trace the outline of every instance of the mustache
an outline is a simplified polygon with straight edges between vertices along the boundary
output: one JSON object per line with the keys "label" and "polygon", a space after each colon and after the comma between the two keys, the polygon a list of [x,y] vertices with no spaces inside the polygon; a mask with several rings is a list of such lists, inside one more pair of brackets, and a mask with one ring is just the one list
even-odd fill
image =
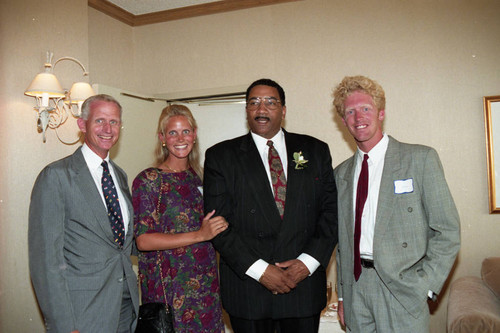
{"label": "mustache", "polygon": [[262,116],[258,116],[253,119],[257,121],[259,120],[262,119],[269,121],[270,121],[270,118],[268,117]]}

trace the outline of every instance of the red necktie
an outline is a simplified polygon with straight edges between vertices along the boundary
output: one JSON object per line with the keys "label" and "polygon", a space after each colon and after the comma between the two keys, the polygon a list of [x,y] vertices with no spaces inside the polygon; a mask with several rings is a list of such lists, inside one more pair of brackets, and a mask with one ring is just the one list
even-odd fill
{"label": "red necktie", "polygon": [[273,146],[273,142],[270,140],[266,142],[269,147],[268,156],[272,185],[274,194],[274,198],[279,212],[282,219],[284,213],[286,194],[286,179],[281,160],[277,151]]}
{"label": "red necktie", "polygon": [[369,159],[368,154],[364,154],[364,157],[361,170],[358,181],[356,199],[355,223],[354,234],[354,276],[356,281],[358,281],[361,271],[360,245],[361,227],[362,214],[367,197],[368,193],[368,181],[369,177],[367,160]]}

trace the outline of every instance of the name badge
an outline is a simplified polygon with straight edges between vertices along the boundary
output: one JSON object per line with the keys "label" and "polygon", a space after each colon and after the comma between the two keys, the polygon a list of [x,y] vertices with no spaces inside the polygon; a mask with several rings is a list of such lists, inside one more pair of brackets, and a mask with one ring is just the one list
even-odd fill
{"label": "name badge", "polygon": [[395,180],[394,183],[394,188],[395,194],[398,194],[411,193],[414,191],[413,184],[413,180],[411,177],[410,179],[400,180]]}

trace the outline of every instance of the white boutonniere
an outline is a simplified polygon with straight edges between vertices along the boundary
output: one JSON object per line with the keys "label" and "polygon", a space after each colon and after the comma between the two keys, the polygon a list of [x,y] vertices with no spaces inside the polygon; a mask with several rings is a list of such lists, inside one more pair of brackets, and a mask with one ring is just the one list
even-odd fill
{"label": "white boutonniere", "polygon": [[294,161],[296,165],[295,164],[295,169],[303,169],[308,166],[305,164],[309,161],[307,160],[305,160],[303,155],[301,151],[297,152],[294,152],[293,155]]}

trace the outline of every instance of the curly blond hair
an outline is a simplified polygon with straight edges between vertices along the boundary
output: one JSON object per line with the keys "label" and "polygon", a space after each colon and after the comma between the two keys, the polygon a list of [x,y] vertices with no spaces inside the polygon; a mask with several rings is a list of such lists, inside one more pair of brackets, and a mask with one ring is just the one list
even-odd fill
{"label": "curly blond hair", "polygon": [[[163,109],[158,122],[157,134],[161,134],[165,135],[164,129],[169,119],[175,116],[183,116],[187,118],[188,122],[193,129],[193,130],[197,130],[197,124],[190,110],[186,106],[173,104],[168,106]],[[195,140],[192,150],[188,156],[188,165],[193,168],[201,179],[203,171],[200,162],[199,146],[197,140]],[[155,149],[155,159],[154,166],[159,167],[168,157],[169,153],[167,148],[163,146],[159,136],[157,136],[157,141]]]}
{"label": "curly blond hair", "polygon": [[337,113],[338,113],[340,117],[344,118],[345,112],[344,102],[349,95],[355,91],[361,91],[371,96],[378,110],[385,110],[385,93],[380,84],[370,78],[363,76],[346,76],[334,90],[333,94],[334,98],[333,104]]}

